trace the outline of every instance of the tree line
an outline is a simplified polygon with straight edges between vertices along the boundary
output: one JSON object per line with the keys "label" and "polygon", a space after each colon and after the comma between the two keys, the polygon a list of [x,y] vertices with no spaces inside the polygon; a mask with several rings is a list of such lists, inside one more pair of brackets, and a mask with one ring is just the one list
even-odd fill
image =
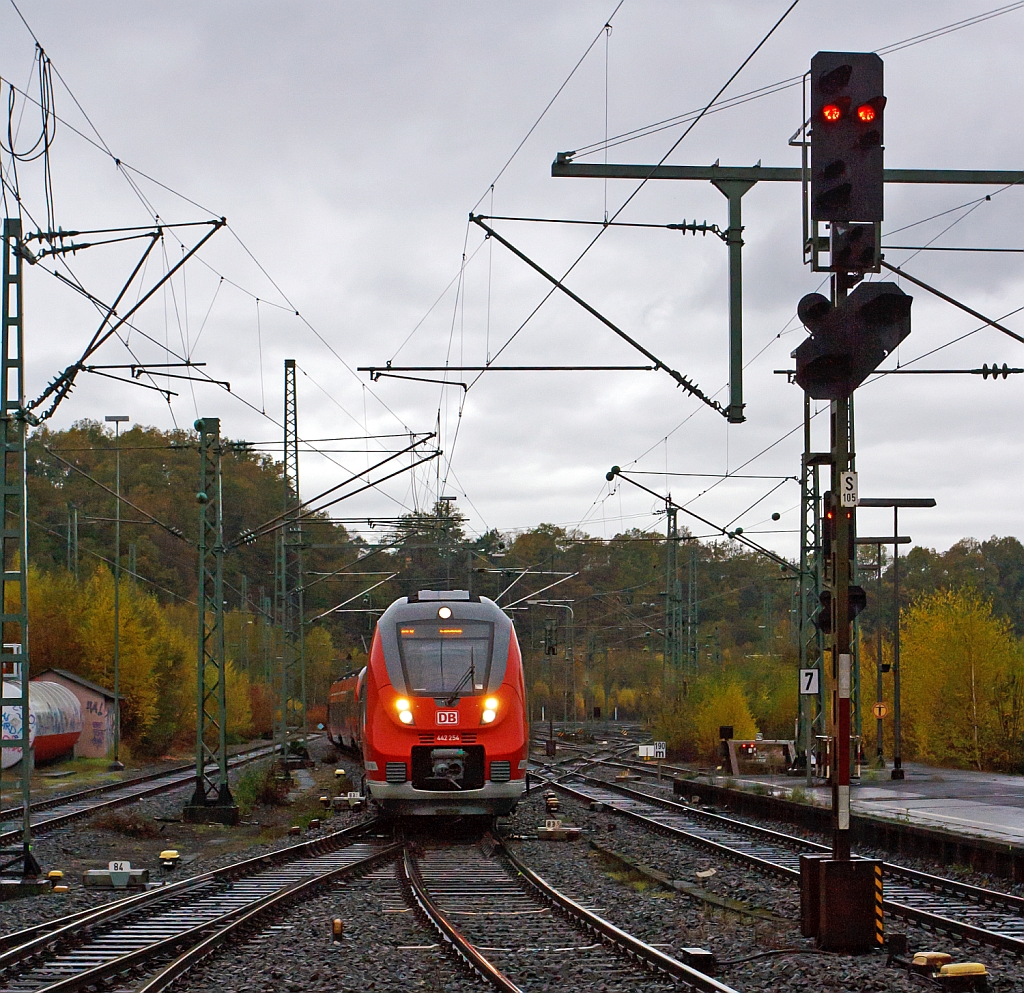
{"label": "tree line", "polygon": [[[697,541],[683,528],[677,554],[686,646],[680,665],[666,651],[667,548],[663,534],[635,529],[604,539],[545,523],[516,533],[467,534],[465,517],[448,501],[392,519],[371,543],[322,514],[303,522],[308,698],[312,723],[323,719],[330,681],[363,665],[378,615],[396,598],[422,589],[467,588],[496,600],[514,618],[524,657],[533,720],[594,715],[654,721],[680,755],[703,760],[714,754],[720,723],[769,737],[792,737],[797,698],[797,585],[789,571],[733,541]],[[1024,546],[1014,537],[960,541],[944,553],[915,547],[899,561],[904,686],[914,686],[915,674],[950,672],[949,705],[918,713],[904,694],[906,756],[982,767],[1017,768],[1022,764],[1019,641],[1024,632]],[[149,754],[187,743],[194,732],[196,549],[199,458],[194,433],[135,427],[121,435],[122,569],[135,562],[135,575],[123,575],[121,648],[125,738]],[[83,421],[64,431],[37,430],[29,442],[30,605],[33,669],[55,665],[107,684],[111,681],[115,458],[115,437],[99,422]],[[266,609],[274,590],[274,540],[262,539],[233,548],[225,563],[231,731],[239,737],[270,730],[271,678],[279,636]],[[223,461],[225,534],[229,542],[278,515],[285,505],[282,463],[242,442],[231,442]],[[885,560],[880,584],[865,570],[868,607],[858,621],[865,713],[872,703],[877,632],[883,633],[883,664],[891,653],[894,610],[892,561]],[[958,677],[975,660],[973,695],[967,708]],[[869,743],[874,721],[864,720]],[[953,718],[977,714],[967,725]]]}

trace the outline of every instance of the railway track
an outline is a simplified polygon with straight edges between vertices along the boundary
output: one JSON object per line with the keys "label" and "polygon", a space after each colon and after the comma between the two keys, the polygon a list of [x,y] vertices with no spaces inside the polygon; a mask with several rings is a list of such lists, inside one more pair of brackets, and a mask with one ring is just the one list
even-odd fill
{"label": "railway track", "polygon": [[5,938],[5,950],[0,956],[0,989],[7,993],[68,993],[157,972],[143,987],[151,993],[168,985],[256,919],[344,875],[367,871],[381,861],[398,857],[400,846],[365,837],[374,831],[377,822],[367,822],[303,844],[286,848],[162,887],[85,912],[54,920]]}
{"label": "railway track", "polygon": [[[123,782],[104,785],[35,802],[30,805],[31,828],[33,833],[51,830],[99,811],[134,802],[140,799],[187,785],[195,779],[195,764],[138,777]],[[20,824],[23,808],[19,807],[0,810],[0,845],[10,844],[21,839],[22,831]],[[272,756],[276,746],[267,745],[236,754],[229,759],[228,766],[233,769],[252,761]]]}
{"label": "railway track", "polygon": [[[688,843],[755,866],[759,870],[798,884],[800,854],[829,854],[829,847],[671,800],[574,773],[548,783],[583,803],[600,803],[653,831],[683,839]],[[1024,952],[1024,898],[975,886],[886,862],[884,866],[886,898],[883,905],[888,914],[946,933],[1019,954]]]}
{"label": "railway track", "polygon": [[499,857],[489,856],[477,845],[432,846],[416,855],[408,846],[403,855],[403,871],[417,908],[456,954],[493,987],[505,993],[516,993],[554,983],[566,993],[599,989],[614,993],[641,988],[647,991],[696,990],[705,993],[735,993],[731,988],[633,937],[550,886],[506,848]]}

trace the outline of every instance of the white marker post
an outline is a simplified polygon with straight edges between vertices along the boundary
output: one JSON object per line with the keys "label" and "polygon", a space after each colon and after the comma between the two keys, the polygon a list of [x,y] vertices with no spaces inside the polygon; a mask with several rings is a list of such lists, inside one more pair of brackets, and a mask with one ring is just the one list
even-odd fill
{"label": "white marker post", "polygon": [[[799,692],[801,696],[812,697],[817,697],[819,693],[820,670],[816,668],[801,668],[799,672]],[[812,752],[813,732],[810,699],[805,706],[805,734],[806,784],[809,788],[812,784]]]}
{"label": "white marker post", "polygon": [[663,741],[656,741],[654,744],[654,756],[658,762],[658,780],[660,783],[662,776],[662,761],[666,758],[667,750],[667,743]]}

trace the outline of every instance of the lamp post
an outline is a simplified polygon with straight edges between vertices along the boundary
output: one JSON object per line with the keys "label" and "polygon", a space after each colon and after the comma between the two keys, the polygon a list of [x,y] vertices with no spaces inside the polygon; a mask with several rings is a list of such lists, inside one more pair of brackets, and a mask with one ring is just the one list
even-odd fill
{"label": "lamp post", "polygon": [[120,560],[121,549],[120,540],[120,521],[121,517],[119,429],[121,423],[129,421],[129,415],[107,415],[104,420],[115,424],[116,479],[115,552],[114,571],[114,747],[113,761],[109,767],[111,771],[123,770],[124,766],[119,759],[120,729],[119,662],[119,606]]}
{"label": "lamp post", "polygon": [[[894,590],[894,633],[893,638],[894,718],[893,730],[894,738],[893,767],[891,774],[891,780],[904,780],[905,775],[902,765],[901,730],[900,626],[899,579],[899,561],[898,542],[894,542],[893,572]],[[859,501],[859,507],[893,508],[893,536],[898,536],[898,509],[903,508],[930,508],[936,506],[936,500],[932,498],[864,498]]]}

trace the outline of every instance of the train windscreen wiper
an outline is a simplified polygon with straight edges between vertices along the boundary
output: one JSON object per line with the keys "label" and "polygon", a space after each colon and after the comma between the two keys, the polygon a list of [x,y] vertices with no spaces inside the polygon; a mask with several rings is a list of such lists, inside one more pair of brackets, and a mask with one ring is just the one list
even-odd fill
{"label": "train windscreen wiper", "polygon": [[470,666],[453,689],[450,695],[446,698],[445,703],[448,707],[455,703],[459,696],[460,691],[467,682],[472,686],[475,681],[475,668],[471,650],[471,659]]}

